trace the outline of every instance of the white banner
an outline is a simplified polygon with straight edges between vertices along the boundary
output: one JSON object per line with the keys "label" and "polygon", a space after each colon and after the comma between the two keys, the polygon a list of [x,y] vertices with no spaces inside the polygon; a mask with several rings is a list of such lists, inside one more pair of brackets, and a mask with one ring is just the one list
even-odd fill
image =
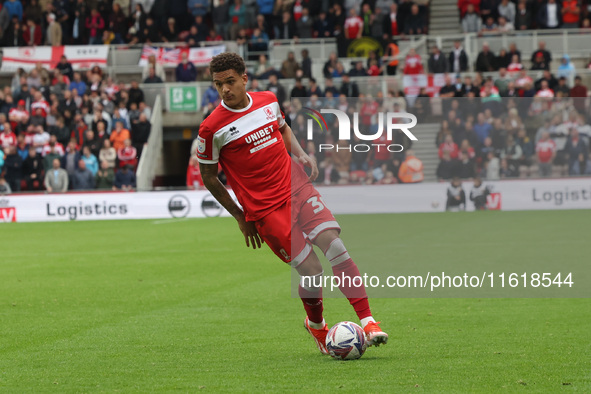
{"label": "white banner", "polygon": [[[19,195],[0,196],[0,222],[28,222],[86,220],[191,218],[230,216],[214,199],[208,191],[196,191],[146,192],[125,193],[111,192]],[[420,183],[422,184],[392,185],[319,187],[318,189],[331,211],[336,214],[437,212],[445,211],[448,183]],[[488,210],[524,210],[591,209],[591,178],[571,179],[537,180],[508,180],[483,183],[491,189],[488,199]],[[473,211],[475,206],[469,199],[472,183],[464,182],[462,186],[466,195],[466,210]]]}
{"label": "white banner", "polygon": [[[440,212],[445,211],[449,183],[419,183],[390,185],[326,187],[319,189],[323,199],[334,214],[385,213]],[[517,179],[482,183],[492,191],[487,200],[487,209],[492,210],[504,210],[508,211],[525,210],[591,209],[591,178],[570,178],[572,179],[530,180]],[[466,196],[466,211],[474,211],[474,204],[468,199],[473,186],[472,182],[463,182],[462,186]]]}
{"label": "white banner", "polygon": [[52,47],[48,46],[30,47],[3,48],[3,53],[1,71],[14,71],[19,68],[27,70],[33,69],[39,61],[44,67],[50,69],[54,69],[59,62],[62,55],[64,54],[74,69],[90,68],[95,65],[102,67],[106,67],[109,48],[108,46],[99,45],[89,46],[64,46]]}
{"label": "white banner", "polygon": [[193,218],[224,216],[230,216],[213,198],[207,191],[174,191],[172,192],[133,192],[129,193],[119,192],[17,195],[0,196],[0,222],[30,222],[86,220],[141,219]]}
{"label": "white banner", "polygon": [[141,56],[138,65],[141,66],[146,66],[148,63],[148,59],[151,55],[155,57],[157,62],[158,63],[164,66],[176,66],[181,62],[183,53],[187,54],[188,60],[196,66],[203,66],[209,64],[213,56],[215,56],[226,51],[225,45],[192,48],[186,47],[176,47],[174,48],[146,46],[143,47]]}

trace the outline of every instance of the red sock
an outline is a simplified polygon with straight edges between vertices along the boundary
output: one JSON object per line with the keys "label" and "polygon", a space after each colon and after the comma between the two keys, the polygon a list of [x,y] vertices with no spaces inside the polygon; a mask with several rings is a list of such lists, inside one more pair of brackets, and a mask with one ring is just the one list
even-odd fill
{"label": "red sock", "polygon": [[301,298],[308,317],[311,322],[317,323],[321,323],[323,320],[323,310],[322,287],[316,291],[312,292],[305,289],[300,285],[298,289],[300,298]]}
{"label": "red sock", "polygon": [[354,309],[360,320],[371,316],[370,308],[365,288],[362,283],[361,287],[353,286],[353,284],[359,284],[359,279],[353,282],[353,278],[357,277],[361,278],[358,268],[351,258],[349,258],[343,262],[332,267],[333,275],[342,279],[343,277],[347,278],[351,278],[351,280],[341,281],[341,285],[339,287],[341,291],[347,298]]}

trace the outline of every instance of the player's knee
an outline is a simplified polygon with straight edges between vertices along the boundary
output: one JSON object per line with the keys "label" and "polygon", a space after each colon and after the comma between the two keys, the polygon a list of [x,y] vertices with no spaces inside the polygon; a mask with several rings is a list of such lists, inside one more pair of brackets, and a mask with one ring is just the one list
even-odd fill
{"label": "player's knee", "polygon": [[306,258],[300,263],[294,266],[297,271],[300,275],[317,275],[323,271],[320,261],[310,246],[310,252]]}
{"label": "player's knee", "polygon": [[324,251],[326,252],[330,245],[334,240],[339,239],[339,232],[335,229],[328,229],[319,234],[318,236],[314,241],[314,243]]}
{"label": "player's knee", "polygon": [[342,240],[338,236],[336,239],[332,240],[325,252],[325,256],[330,262],[333,267],[344,262],[351,258]]}
{"label": "player's knee", "polygon": [[302,275],[300,279],[300,286],[305,290],[309,292],[316,292],[322,289],[323,271],[319,273],[314,275]]}

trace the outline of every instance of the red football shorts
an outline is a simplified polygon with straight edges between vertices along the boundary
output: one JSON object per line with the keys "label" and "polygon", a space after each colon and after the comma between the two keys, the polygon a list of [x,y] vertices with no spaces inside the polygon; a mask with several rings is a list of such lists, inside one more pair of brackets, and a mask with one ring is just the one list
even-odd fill
{"label": "red football shorts", "polygon": [[311,244],[324,230],[335,229],[340,232],[340,228],[333,215],[323,202],[319,193],[311,184],[307,184],[289,200],[277,209],[255,222],[259,234],[277,256],[285,262],[290,263],[295,267],[305,260],[312,250]]}

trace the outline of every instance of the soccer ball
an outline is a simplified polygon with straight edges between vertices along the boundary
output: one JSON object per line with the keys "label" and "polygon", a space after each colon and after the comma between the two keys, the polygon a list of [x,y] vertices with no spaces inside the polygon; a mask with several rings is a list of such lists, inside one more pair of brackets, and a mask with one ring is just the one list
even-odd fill
{"label": "soccer ball", "polygon": [[326,339],[326,347],[330,355],[334,358],[340,360],[351,360],[360,358],[364,353],[367,347],[366,339],[363,329],[358,325],[349,321],[344,321],[334,325],[328,332]]}

